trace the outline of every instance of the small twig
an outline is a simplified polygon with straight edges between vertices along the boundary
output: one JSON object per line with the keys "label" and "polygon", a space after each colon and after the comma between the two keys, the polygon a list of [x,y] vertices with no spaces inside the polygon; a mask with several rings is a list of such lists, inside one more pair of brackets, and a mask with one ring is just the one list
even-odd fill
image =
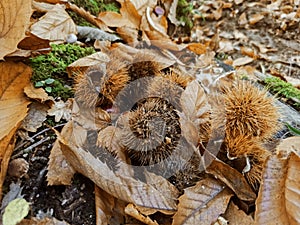
{"label": "small twig", "polygon": [[45,139],[42,139],[26,148],[18,153],[12,156],[11,159],[15,159],[16,158],[23,154],[28,153],[34,149],[34,148],[47,141],[50,140],[50,137],[46,137]]}
{"label": "small twig", "polygon": [[[57,128],[65,125],[67,123],[62,123],[64,124],[59,124],[53,127],[49,127],[37,133],[31,137],[29,138],[32,139],[33,139],[38,136],[48,131],[54,129],[52,128]],[[17,151],[25,145],[28,141],[24,141],[26,142],[23,142],[17,146],[16,147],[14,150],[15,151]]]}

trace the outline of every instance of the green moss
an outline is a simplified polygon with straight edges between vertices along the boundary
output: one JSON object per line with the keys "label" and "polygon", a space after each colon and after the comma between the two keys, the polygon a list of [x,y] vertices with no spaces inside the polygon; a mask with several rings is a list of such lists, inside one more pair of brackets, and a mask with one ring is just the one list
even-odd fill
{"label": "green moss", "polygon": [[[275,77],[268,77],[270,78],[266,78],[264,81],[271,92],[275,93],[286,98],[290,100],[296,99],[300,101],[300,90],[296,88],[291,84],[284,81],[279,78]],[[296,108],[300,107],[300,104],[298,103],[294,103],[294,106],[298,107]]]}
{"label": "green moss", "polygon": [[192,13],[193,7],[192,3],[187,2],[187,0],[179,0],[177,5],[176,14],[177,18],[182,24],[184,28],[187,33],[191,33],[190,32],[193,26],[192,17]]}
{"label": "green moss", "polygon": [[42,55],[32,58],[30,58],[30,62],[33,69],[32,81],[36,87],[43,87],[51,96],[56,97],[60,97],[65,100],[73,95],[71,87],[72,81],[68,76],[66,69],[68,65],[72,63],[78,59],[91,54],[96,51],[91,47],[83,48],[77,45],[71,44],[64,44],[60,45],[52,44],[52,51],[46,55]]}

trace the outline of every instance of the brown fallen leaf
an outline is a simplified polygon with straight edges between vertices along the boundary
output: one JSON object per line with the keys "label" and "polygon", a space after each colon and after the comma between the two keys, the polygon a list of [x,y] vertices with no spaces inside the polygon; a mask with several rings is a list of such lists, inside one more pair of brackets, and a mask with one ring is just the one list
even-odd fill
{"label": "brown fallen leaf", "polygon": [[132,203],[136,205],[152,208],[172,211],[176,210],[176,193],[170,193],[172,196],[164,196],[161,191],[156,189],[153,185],[147,184],[135,179],[126,172],[125,171],[131,170],[129,166],[121,162],[117,163],[117,168],[113,171],[108,165],[94,156],[88,151],[82,147],[87,137],[87,131],[71,121],[66,124],[66,133],[64,136],[57,134],[64,154],[71,165],[79,172],[90,178],[98,186],[113,196],[129,203]]}
{"label": "brown fallen leaf", "polygon": [[193,80],[195,81],[190,82],[183,92],[180,99],[182,109],[187,118],[194,123],[195,123],[195,126],[199,126],[202,122],[203,123],[207,122],[209,118],[209,114],[210,106],[207,101],[206,95],[203,88],[202,88],[198,82],[199,81]]}
{"label": "brown fallen leaf", "polygon": [[82,8],[80,8],[76,5],[69,2],[68,2],[65,4],[67,8],[71,10],[82,17],[87,21],[104,31],[113,32],[112,30],[108,28],[106,24],[100,19],[97,17],[96,17],[89,12]]}
{"label": "brown fallen leaf", "polygon": [[140,213],[138,209],[131,203],[129,204],[125,207],[125,213],[142,222],[145,224],[150,225],[158,225],[158,223],[157,222],[152,220],[150,217],[142,215],[142,213]]}
{"label": "brown fallen leaf", "polygon": [[224,215],[224,216],[228,221],[230,225],[254,225],[254,220],[251,216],[246,214],[245,212],[241,210],[231,201]]}
{"label": "brown fallen leaf", "polygon": [[126,26],[131,28],[138,29],[140,28],[141,16],[140,16],[132,2],[128,0],[125,0],[121,2],[120,14],[115,12],[101,12],[98,16],[99,19],[104,22],[107,26],[112,27],[121,27]]}
{"label": "brown fallen leaf", "polygon": [[256,199],[256,195],[253,191],[250,186],[247,182],[243,175],[233,168],[223,162],[219,160],[215,159],[206,169],[207,173],[211,174],[226,184],[241,200],[249,201],[253,201]]}
{"label": "brown fallen leaf", "polygon": [[172,225],[205,224],[211,224],[217,220],[219,216],[225,212],[228,204],[232,195],[231,191],[218,181],[210,178],[206,178],[198,182],[195,186],[185,189],[184,193],[179,199],[178,210],[174,216]]}
{"label": "brown fallen leaf", "polygon": [[43,123],[47,118],[47,110],[50,108],[46,105],[38,102],[34,102],[30,105],[28,114],[24,119],[20,127],[21,128],[27,131],[32,132],[36,132],[38,128],[40,128],[43,124]]}
{"label": "brown fallen leaf", "polygon": [[300,160],[299,156],[292,152],[288,158],[279,158],[278,155],[270,157],[266,163],[263,178],[256,202],[255,220],[256,224],[272,225],[276,220],[276,224],[287,225],[295,225],[300,223],[300,208],[299,204],[300,194],[300,178],[299,174],[300,166]]}
{"label": "brown fallen leaf", "polygon": [[18,43],[24,38],[26,37],[25,32],[30,24],[30,19],[32,12],[31,4],[32,0],[17,1],[19,0],[1,0],[0,21],[1,26],[0,33],[0,61],[8,54],[14,52],[17,48]]}
{"label": "brown fallen leaf", "polygon": [[24,219],[18,224],[23,225],[68,225],[70,224],[64,221],[57,220],[57,219],[53,217],[51,218],[46,217],[42,219],[40,218],[33,217],[30,219]]}
{"label": "brown fallen leaf", "polygon": [[24,88],[24,92],[28,98],[36,100],[42,103],[43,103],[49,100],[52,101],[54,101],[53,97],[49,96],[43,88],[35,88],[31,82],[29,85]]}
{"label": "brown fallen leaf", "polygon": [[246,56],[245,57],[241,57],[234,60],[233,62],[233,66],[236,67],[242,66],[250,63],[254,61],[254,59],[250,57]]}
{"label": "brown fallen leaf", "polygon": [[[75,170],[73,168],[68,162],[66,158],[63,154],[58,140],[56,140],[51,150],[49,158],[48,166],[47,179],[48,185],[70,185],[72,182],[73,175],[75,174]],[[65,131],[64,127],[62,133],[62,135]]]}
{"label": "brown fallen leaf", "polygon": [[280,142],[276,148],[277,154],[279,154],[281,158],[286,158],[293,152],[298,155],[300,156],[300,137],[298,136],[295,136],[291,137],[284,139]]}
{"label": "brown fallen leaf", "polygon": [[31,33],[40,38],[52,41],[65,41],[68,35],[71,34],[75,34],[77,33],[75,24],[71,18],[65,10],[65,6],[59,4],[54,6],[53,9],[49,11],[30,27]]}
{"label": "brown fallen leaf", "polygon": [[29,33],[27,37],[22,40],[18,45],[18,48],[26,50],[37,50],[42,49],[49,48],[49,52],[50,50],[49,40],[42,39],[30,33]]}
{"label": "brown fallen leaf", "polygon": [[259,13],[257,14],[251,15],[249,18],[249,24],[252,25],[256,24],[257,23],[265,17],[265,15]]}
{"label": "brown fallen leaf", "polygon": [[5,179],[8,166],[11,155],[14,149],[15,141],[16,139],[14,135],[18,128],[18,125],[11,130],[10,131],[5,137],[0,140],[0,164],[1,162],[0,169],[0,200],[2,199],[3,189],[3,184]]}
{"label": "brown fallen leaf", "polygon": [[107,54],[100,52],[98,52],[82,58],[81,58],[72,63],[67,67],[67,71],[70,77],[74,76],[72,72],[76,73],[78,70],[82,70],[82,68],[92,67],[96,67],[96,66],[100,67],[100,65],[103,66],[110,61],[110,59]]}
{"label": "brown fallen leaf", "polygon": [[30,102],[27,100],[23,91],[25,86],[29,85],[30,81],[31,72],[31,68],[27,66],[22,63],[4,62],[0,62],[1,85],[0,88],[0,121],[2,128],[0,132],[0,140],[6,136],[11,130],[19,124],[27,114],[27,106]]}
{"label": "brown fallen leaf", "polygon": [[97,186],[95,184],[95,194],[96,220],[96,224],[99,225],[105,224],[109,224],[110,219],[113,215],[113,210],[115,207],[115,198],[111,195],[106,192]]}

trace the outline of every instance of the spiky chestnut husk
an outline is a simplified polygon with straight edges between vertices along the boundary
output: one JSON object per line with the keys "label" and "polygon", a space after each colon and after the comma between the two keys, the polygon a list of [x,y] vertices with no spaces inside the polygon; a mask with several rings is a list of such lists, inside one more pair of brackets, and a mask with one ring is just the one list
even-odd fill
{"label": "spiky chestnut husk", "polygon": [[159,162],[169,156],[176,147],[181,136],[181,130],[178,116],[173,106],[165,100],[158,98],[149,98],[144,101],[137,104],[137,108],[133,111],[127,113],[128,123],[123,126],[123,135],[121,142],[133,165],[141,166],[142,165],[151,165]]}
{"label": "spiky chestnut husk", "polygon": [[278,108],[274,104],[274,98],[267,96],[267,90],[261,90],[254,86],[250,82],[244,81],[239,81],[231,87],[224,88],[224,92],[220,98],[225,103],[214,108],[214,112],[213,119],[223,126],[225,121],[226,136],[229,136],[250,135],[264,139],[270,138],[280,129]]}
{"label": "spiky chestnut husk", "polygon": [[155,61],[153,56],[152,58],[152,56],[141,53],[137,53],[134,57],[132,62],[127,66],[128,74],[130,76],[131,80],[132,81],[136,80],[140,78],[147,77],[151,77],[156,76],[160,74],[160,67],[161,69],[159,62]]}
{"label": "spiky chestnut husk", "polygon": [[79,102],[86,107],[91,108],[97,107],[108,108],[112,105],[116,97],[129,81],[130,79],[127,73],[126,68],[121,66],[119,70],[109,69],[108,68],[106,72],[104,68],[93,68],[89,70],[85,73],[79,73],[76,78],[74,87],[75,93],[75,99]]}
{"label": "spiky chestnut husk", "polygon": [[263,165],[267,158],[271,153],[264,148],[260,140],[250,135],[246,136],[240,136],[234,137],[225,137],[225,144],[227,155],[229,159],[238,158],[244,158],[246,161],[246,157],[248,158],[250,165],[250,170],[245,172],[244,174],[250,185],[256,190],[259,186],[262,176]]}
{"label": "spiky chestnut husk", "polygon": [[178,110],[182,109],[181,108],[180,101],[181,94],[185,90],[176,83],[169,79],[162,76],[157,76],[152,79],[149,83],[148,87],[147,94],[150,97],[158,97],[166,100],[171,104]]}

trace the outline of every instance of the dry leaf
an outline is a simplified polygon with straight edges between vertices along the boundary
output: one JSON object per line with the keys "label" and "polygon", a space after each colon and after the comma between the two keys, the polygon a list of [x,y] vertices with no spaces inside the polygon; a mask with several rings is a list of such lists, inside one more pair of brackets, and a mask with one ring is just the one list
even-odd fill
{"label": "dry leaf", "polygon": [[81,147],[83,144],[87,136],[87,131],[70,121],[66,126],[66,134],[63,136],[58,133],[58,138],[62,147],[62,150],[67,159],[76,170],[93,180],[99,187],[115,197],[130,203],[141,206],[158,209],[172,211],[176,209],[176,204],[175,200],[177,196],[165,197],[160,190],[158,190],[151,185],[147,184],[135,179],[123,171],[130,170],[126,163],[119,162],[117,170],[114,173],[107,164],[96,158],[89,152]]}
{"label": "dry leaf", "polygon": [[250,25],[254,25],[255,24],[261,20],[265,17],[263,14],[253,14],[255,15],[251,15],[249,19],[249,23]]}
{"label": "dry leaf", "polygon": [[34,102],[30,105],[28,114],[23,120],[20,128],[30,132],[36,132],[38,128],[40,128],[43,124],[43,123],[47,118],[47,111],[49,108],[47,105],[39,103],[40,102]]}
{"label": "dry leaf", "polygon": [[150,225],[158,225],[158,223],[157,222],[152,220],[150,217],[142,215],[139,211],[134,205],[130,203],[131,204],[128,204],[125,208],[125,213],[142,222],[145,224]]}
{"label": "dry leaf", "polygon": [[23,91],[25,86],[27,86],[30,82],[31,68],[21,63],[5,62],[0,62],[1,85],[0,86],[0,123],[2,127],[0,134],[0,140],[6,136],[11,130],[19,124],[27,114],[27,106],[29,102],[26,98]]}
{"label": "dry leaf", "polygon": [[208,119],[210,107],[207,101],[207,98],[203,88],[202,88],[198,82],[199,81],[193,80],[195,81],[190,82],[182,94],[180,100],[183,112],[184,112],[186,117],[196,125],[194,126],[199,126],[200,124],[208,121]]}
{"label": "dry leaf", "polygon": [[43,88],[36,88],[30,83],[29,85],[24,88],[24,92],[28,98],[30,98],[41,102],[42,103],[43,103],[48,100],[54,101],[53,97],[49,96]]}
{"label": "dry leaf", "polygon": [[52,10],[48,11],[45,15],[40,18],[38,22],[34,23],[31,27],[31,33],[43,39],[54,41],[65,41],[68,35],[71,34],[76,34],[77,32],[75,23],[73,21],[66,11],[65,12],[65,7],[62,5],[55,5],[55,6]]}
{"label": "dry leaf", "polygon": [[298,136],[294,136],[282,140],[276,148],[277,150],[277,154],[279,154],[282,158],[286,158],[293,152],[300,156],[300,137]]}
{"label": "dry leaf", "polygon": [[200,55],[201,54],[205,54],[207,50],[209,43],[208,41],[206,44],[198,43],[192,43],[188,44],[187,49],[188,49],[193,52]]}
{"label": "dry leaf", "polygon": [[206,172],[211,174],[226,184],[230,189],[234,191],[237,196],[242,200],[249,201],[253,201],[256,199],[256,195],[251,188],[242,174],[228,165],[221,161],[216,159],[206,168]]}
{"label": "dry leaf", "polygon": [[67,67],[69,74],[72,74],[69,72],[74,71],[76,71],[76,68],[81,67],[89,67],[98,66],[101,64],[103,64],[103,66],[110,61],[110,60],[109,56],[102,52],[97,52],[93,54],[79,59],[72,63]]}
{"label": "dry leaf", "polygon": [[2,188],[3,184],[5,179],[8,166],[11,155],[14,149],[15,139],[14,135],[18,128],[18,125],[11,130],[10,131],[5,137],[0,140],[0,164],[1,162],[0,169],[0,201],[2,198],[3,191]]}
{"label": "dry leaf", "polygon": [[50,50],[49,40],[45,40],[38,37],[30,33],[27,37],[22,40],[18,45],[18,48],[26,50],[37,50],[42,49],[49,48],[49,52]]}
{"label": "dry leaf", "polygon": [[47,112],[49,116],[55,116],[55,122],[59,122],[62,119],[66,119],[64,120],[68,121],[71,119],[71,115],[73,100],[71,99],[69,99],[65,102],[62,101],[62,100],[54,102],[54,103],[52,106]]}
{"label": "dry leaf", "polygon": [[[68,162],[63,154],[61,150],[60,145],[58,140],[56,140],[51,150],[49,158],[48,166],[47,179],[48,185],[70,185],[72,182],[73,175],[75,174],[75,170],[73,168]],[[65,131],[65,128],[63,128],[62,133],[62,135]]]}
{"label": "dry leaf", "polygon": [[95,195],[96,219],[96,224],[109,224],[109,221],[113,214],[113,210],[115,207],[115,198],[111,195],[106,192],[95,185]]}
{"label": "dry leaf", "polygon": [[246,214],[245,212],[241,210],[231,201],[226,211],[224,216],[228,221],[230,225],[254,225],[254,221],[252,217],[251,216]]}
{"label": "dry leaf", "polygon": [[99,14],[98,18],[102,20],[107,26],[114,27],[122,27],[126,25],[128,27],[136,29],[139,29],[141,20],[141,16],[140,16],[132,2],[128,0],[125,0],[121,2],[120,14],[115,12],[103,12]]}
{"label": "dry leaf", "polygon": [[250,63],[254,61],[254,59],[250,57],[246,56],[247,57],[242,57],[238,58],[233,61],[233,66],[236,67],[245,65]]}
{"label": "dry leaf", "polygon": [[15,0],[1,0],[0,21],[1,26],[0,33],[0,61],[8,54],[14,52],[17,48],[18,43],[25,37],[25,33],[30,23],[30,19],[32,12],[31,4],[32,0],[25,0],[21,1]]}
{"label": "dry leaf", "polygon": [[224,213],[226,209],[232,195],[231,191],[221,184],[221,183],[214,179],[208,178],[198,181],[195,186],[185,189],[184,194],[179,198],[178,211],[174,216],[172,225],[176,225],[191,224],[191,225],[198,224],[211,224],[217,220],[220,215]]}
{"label": "dry leaf", "polygon": [[87,21],[104,31],[113,32],[112,30],[108,28],[102,20],[96,17],[84,9],[82,8],[80,8],[76,5],[69,2],[67,4],[66,2],[66,7],[74,12]]}
{"label": "dry leaf", "polygon": [[46,217],[42,219],[40,218],[33,217],[30,219],[24,219],[19,223],[17,224],[22,225],[68,225],[70,224],[64,221],[57,220],[56,218],[50,218]]}
{"label": "dry leaf", "polygon": [[300,166],[300,160],[298,155],[291,153],[289,158],[282,159],[277,156],[273,156],[269,158],[266,164],[263,178],[256,203],[255,222],[259,224],[269,225],[274,224],[275,220],[277,224],[284,225],[295,225],[300,223],[300,208],[299,204],[300,194],[300,178],[299,174]]}

